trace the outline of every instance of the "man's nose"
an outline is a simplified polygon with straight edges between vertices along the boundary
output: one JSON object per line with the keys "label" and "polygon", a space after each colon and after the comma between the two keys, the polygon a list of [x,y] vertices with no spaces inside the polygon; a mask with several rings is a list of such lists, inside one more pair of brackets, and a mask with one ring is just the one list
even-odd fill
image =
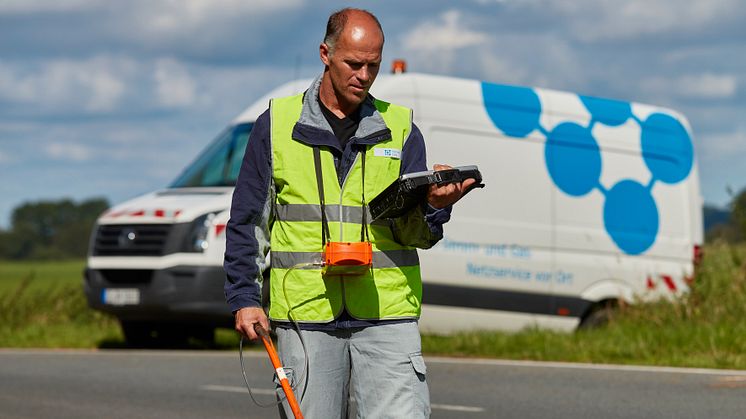
{"label": "man's nose", "polygon": [[356,75],[359,80],[364,82],[368,82],[370,78],[370,73],[367,66],[363,65],[364,66],[361,66]]}

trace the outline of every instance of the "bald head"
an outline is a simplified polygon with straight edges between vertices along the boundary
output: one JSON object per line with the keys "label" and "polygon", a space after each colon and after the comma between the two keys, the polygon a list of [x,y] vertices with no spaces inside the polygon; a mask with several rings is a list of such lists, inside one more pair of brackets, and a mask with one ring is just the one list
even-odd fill
{"label": "bald head", "polygon": [[353,40],[358,40],[367,35],[374,35],[372,32],[378,32],[375,35],[380,35],[381,47],[384,41],[384,36],[382,28],[377,18],[371,13],[363,9],[351,8],[345,8],[331,14],[327,23],[326,32],[323,43],[327,45],[329,49],[329,53],[332,55],[341,36],[346,29]]}
{"label": "bald head", "polygon": [[331,15],[327,28],[327,34],[325,40],[319,47],[320,58],[325,66],[319,90],[319,98],[325,106],[339,117],[349,115],[356,110],[365,99],[379,71],[384,40],[379,21],[369,12],[358,9],[344,9]]}

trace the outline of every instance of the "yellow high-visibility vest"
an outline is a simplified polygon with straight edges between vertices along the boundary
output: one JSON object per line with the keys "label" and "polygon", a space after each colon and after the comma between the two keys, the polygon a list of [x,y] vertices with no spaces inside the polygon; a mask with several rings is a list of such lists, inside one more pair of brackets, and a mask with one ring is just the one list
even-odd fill
{"label": "yellow high-visibility vest", "polygon": [[[387,222],[375,222],[367,226],[373,247],[373,265],[369,273],[358,276],[322,276],[320,267],[305,267],[288,271],[294,266],[306,262],[322,261],[322,227],[320,201],[312,147],[292,138],[293,128],[301,115],[303,94],[272,100],[270,106],[273,176],[276,194],[271,237],[270,319],[286,322],[290,317],[299,322],[322,323],[332,321],[345,309],[356,319],[391,319],[418,318],[421,310],[422,284],[416,248],[403,246],[396,242]],[[321,163],[326,211],[331,241],[359,241],[361,232],[363,187],[361,157],[359,153],[342,186],[338,182],[332,151],[321,146]],[[390,157],[390,150],[401,150],[412,128],[411,113],[409,109],[374,99],[375,106],[391,133],[391,138],[367,146],[364,189],[366,201],[375,197],[398,177],[400,172],[400,156]],[[283,277],[285,281],[286,294],[283,290]]]}

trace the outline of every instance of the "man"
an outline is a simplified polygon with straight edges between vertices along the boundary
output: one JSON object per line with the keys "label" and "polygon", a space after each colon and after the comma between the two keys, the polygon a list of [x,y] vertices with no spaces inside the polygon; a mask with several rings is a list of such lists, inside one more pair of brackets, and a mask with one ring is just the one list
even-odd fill
{"label": "man", "polygon": [[[228,226],[225,260],[227,301],[235,315],[235,330],[250,339],[257,339],[254,324],[270,328],[263,308],[260,287],[267,252],[271,246],[270,317],[276,327],[280,356],[294,383],[305,418],[346,418],[348,395],[356,400],[358,417],[428,417],[430,410],[417,322],[420,312],[422,287],[415,247],[428,248],[442,238],[442,225],[450,218],[450,207],[474,181],[430,188],[426,203],[399,219],[368,224],[360,208],[401,174],[426,170],[424,141],[408,109],[374,99],[367,93],[379,72],[384,36],[378,20],[368,11],[346,8],[331,15],[319,54],[325,69],[304,94],[275,100],[255,123],[236,185]],[[351,277],[323,274],[318,263],[327,241],[371,241],[374,261],[369,272]],[[306,359],[310,362],[306,379],[300,380]],[[300,325],[303,341],[293,327],[293,320]],[[449,166],[435,165],[435,171]]]}

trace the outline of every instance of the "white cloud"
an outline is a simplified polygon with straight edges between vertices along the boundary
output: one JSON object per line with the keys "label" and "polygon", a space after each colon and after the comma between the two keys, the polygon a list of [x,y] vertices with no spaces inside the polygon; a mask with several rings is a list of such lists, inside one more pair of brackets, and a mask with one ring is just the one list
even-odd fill
{"label": "white cloud", "polygon": [[694,30],[705,29],[719,23],[727,22],[735,16],[742,15],[740,0],[681,1],[677,0],[629,0],[621,2],[614,0],[575,0],[571,1],[547,3],[536,1],[532,2],[534,8],[554,8],[559,14],[558,19],[562,19],[568,23],[574,36],[578,39],[585,41],[638,39],[646,36],[671,33],[683,35]]}
{"label": "white cloud", "polygon": [[684,76],[678,79],[679,92],[683,95],[696,98],[727,98],[731,97],[736,93],[738,86],[736,77],[731,75],[717,75],[708,73],[695,76]]}
{"label": "white cloud", "polygon": [[159,33],[184,34],[198,27],[203,27],[213,24],[219,25],[221,21],[240,16],[255,17],[283,10],[300,8],[304,4],[304,0],[176,0],[142,0],[133,10],[136,15],[135,22],[140,22],[144,30]]}
{"label": "white cloud", "polygon": [[419,62],[418,68],[425,71],[442,72],[448,73],[452,68],[456,53],[474,46],[486,43],[489,37],[484,33],[470,29],[468,24],[464,22],[462,13],[457,10],[448,10],[439,15],[437,19],[423,22],[404,34],[401,38],[401,46],[407,56],[414,57],[413,61]]}
{"label": "white cloud", "polygon": [[446,52],[483,43],[489,39],[487,35],[483,33],[471,30],[463,24],[461,11],[455,10],[450,10],[441,14],[437,21],[427,21],[417,26],[403,36],[403,47],[406,49],[425,52]]}
{"label": "white cloud", "polygon": [[47,109],[56,109],[61,110],[80,109],[93,112],[109,111],[115,108],[125,91],[125,83],[122,79],[132,67],[131,60],[115,59],[100,56],[81,61],[65,60],[51,60],[31,69],[0,63],[0,98],[12,101],[34,105]]}
{"label": "white cloud", "polygon": [[320,66],[313,64],[296,70],[288,66],[252,66],[230,67],[199,67],[195,72],[202,88],[199,104],[214,115],[218,115],[227,122],[229,118],[233,118],[259,98],[281,84],[296,78],[308,78],[315,77],[321,70]]}
{"label": "white cloud", "polygon": [[725,99],[733,97],[737,93],[738,87],[738,80],[735,75],[725,74],[719,74],[706,73],[694,75],[684,75],[676,77],[652,77],[642,80],[641,84],[644,89],[651,93],[664,96],[700,99]]}
{"label": "white cloud", "polygon": [[196,94],[196,85],[185,66],[178,62],[172,59],[161,59],[156,62],[154,76],[156,83],[156,87],[157,99],[160,104],[169,107],[183,107],[192,105],[194,103]]}
{"label": "white cloud", "polygon": [[[152,18],[150,22],[158,26],[173,28],[178,25],[180,20],[185,19],[192,22],[210,19],[213,16],[227,16],[236,13],[251,13],[258,14],[291,8],[296,8],[303,4],[305,0],[254,0],[250,1],[242,0],[141,0],[123,2],[124,7],[132,9],[142,9]],[[95,8],[110,6],[113,3],[103,0],[1,0],[0,5],[0,14],[27,14],[49,12],[90,11]]]}
{"label": "white cloud", "polygon": [[88,100],[86,108],[90,111],[105,111],[113,109],[124,92],[125,88],[124,82],[112,74],[106,71],[97,71],[92,74],[88,81],[91,91],[91,95]]}
{"label": "white cloud", "polygon": [[92,150],[87,147],[80,144],[65,144],[57,142],[50,143],[45,146],[44,151],[48,156],[58,160],[66,160],[75,162],[79,162],[89,160],[93,154]]}
{"label": "white cloud", "polygon": [[106,4],[104,0],[4,0],[0,2],[0,14],[25,14],[43,12],[55,12],[76,11],[91,10],[92,8]]}
{"label": "white cloud", "polygon": [[530,82],[525,78],[527,73],[521,64],[516,62],[505,55],[501,56],[493,54],[479,54],[477,59],[483,69],[481,78],[489,81],[510,84],[527,84]]}
{"label": "white cloud", "polygon": [[26,102],[32,100],[35,96],[33,83],[29,77],[23,77],[19,75],[11,68],[0,63],[0,98],[10,101]]}
{"label": "white cloud", "polygon": [[724,159],[729,159],[735,156],[741,155],[746,148],[746,126],[742,126],[733,131],[721,133],[714,133],[702,135],[698,142],[699,149],[697,150],[702,156],[703,160],[716,161],[721,161]]}

